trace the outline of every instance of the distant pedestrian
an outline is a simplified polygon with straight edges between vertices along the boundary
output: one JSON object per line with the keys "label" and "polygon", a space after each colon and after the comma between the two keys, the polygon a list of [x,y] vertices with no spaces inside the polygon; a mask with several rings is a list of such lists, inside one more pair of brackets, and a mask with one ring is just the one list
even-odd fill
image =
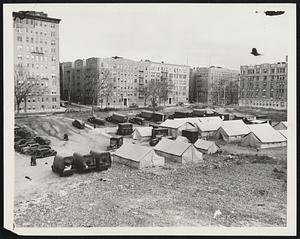
{"label": "distant pedestrian", "polygon": [[94,124],[94,128],[96,128],[96,124]]}
{"label": "distant pedestrian", "polygon": [[67,141],[68,141],[68,134],[64,134],[64,140]]}
{"label": "distant pedestrian", "polygon": [[31,156],[31,166],[36,166],[36,157],[35,156]]}

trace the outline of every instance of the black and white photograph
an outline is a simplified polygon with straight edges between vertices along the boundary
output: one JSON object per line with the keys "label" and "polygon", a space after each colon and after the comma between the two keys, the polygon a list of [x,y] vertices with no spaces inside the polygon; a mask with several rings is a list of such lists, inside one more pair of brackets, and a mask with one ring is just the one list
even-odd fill
{"label": "black and white photograph", "polygon": [[296,235],[296,4],[290,3],[255,4],[171,3],[85,3],[11,4],[3,4],[4,38],[3,78],[4,100],[4,224],[7,229],[19,235],[186,235]]}

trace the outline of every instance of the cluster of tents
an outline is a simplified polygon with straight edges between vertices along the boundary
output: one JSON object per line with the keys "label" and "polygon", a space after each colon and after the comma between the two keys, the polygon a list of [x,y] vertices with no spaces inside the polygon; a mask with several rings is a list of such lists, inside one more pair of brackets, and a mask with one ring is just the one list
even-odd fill
{"label": "cluster of tents", "polygon": [[[155,147],[141,146],[143,145],[124,143],[118,150],[114,152],[113,158],[114,162],[120,163],[134,168],[141,168],[159,166],[163,166],[166,160],[175,162],[183,164],[190,163],[195,163],[203,161],[203,152],[216,152],[212,150],[218,150],[218,147],[212,142],[215,148],[211,147],[212,143],[206,144],[202,144],[201,140],[196,144],[192,144],[187,142],[181,141],[183,137],[178,140],[173,140],[166,138],[162,138],[159,142]],[[203,150],[202,152],[199,150]]]}
{"label": "cluster of tents", "polygon": [[[258,148],[264,148],[281,147],[287,145],[287,122],[281,122],[273,127],[268,123],[246,124],[241,120],[228,120],[224,121],[219,117],[200,117],[198,118],[190,118],[168,119],[159,125],[158,127],[167,128],[169,136],[175,140],[169,138],[163,137],[154,148],[135,144],[125,144],[114,153],[114,161],[136,168],[150,167],[155,166],[163,166],[166,160],[184,164],[189,163],[201,162],[203,159],[203,154],[211,154],[215,153],[219,150],[219,146],[213,141],[206,140],[212,138],[217,140],[221,139],[227,142],[238,142],[243,146],[248,146]],[[151,139],[152,133],[152,127],[136,127],[133,132],[132,137],[134,140],[147,141]],[[198,130],[199,139],[193,145],[187,138],[182,136],[182,130]]]}
{"label": "cluster of tents", "polygon": [[221,139],[227,142],[242,142],[242,145],[263,148],[286,146],[287,140],[287,122],[281,122],[273,127],[268,123],[250,124],[245,124],[243,120],[230,120],[224,121],[219,117],[200,117],[198,118],[185,118],[179,119],[167,120],[160,125],[159,127],[168,128],[171,136],[177,136],[182,134],[182,130],[187,129],[194,129],[198,130],[199,137],[205,139],[212,138],[217,139]]}

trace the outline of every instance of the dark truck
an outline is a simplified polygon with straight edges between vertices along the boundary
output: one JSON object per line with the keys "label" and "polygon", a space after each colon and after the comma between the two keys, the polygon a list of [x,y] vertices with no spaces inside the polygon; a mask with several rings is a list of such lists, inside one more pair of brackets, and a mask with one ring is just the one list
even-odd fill
{"label": "dark truck", "polygon": [[111,157],[110,153],[105,151],[103,152],[99,152],[91,150],[89,154],[82,155],[82,154],[76,152],[73,154],[74,160],[74,164],[75,168],[78,173],[87,173],[93,171],[101,171],[106,170],[111,167]]}
{"label": "dark truck", "polygon": [[58,173],[61,177],[73,175],[75,171],[74,161],[74,157],[73,156],[69,156],[57,155],[54,158],[53,163],[51,167],[53,172]]}
{"label": "dark truck", "polygon": [[146,120],[151,121],[153,118],[153,112],[151,111],[144,110],[142,111],[138,114],[135,116],[143,118]]}
{"label": "dark truck", "polygon": [[152,119],[154,123],[155,121],[155,123],[157,122],[161,122],[165,121],[166,117],[166,115],[160,112],[154,112],[153,115]]}
{"label": "dark truck", "polygon": [[188,129],[186,130],[182,130],[182,136],[186,137],[193,145],[198,139],[198,130],[196,129]]}
{"label": "dark truck", "polygon": [[154,146],[159,142],[162,137],[168,136],[168,129],[166,128],[153,128],[152,131],[151,139],[149,143],[151,145],[149,146]]}
{"label": "dark truck", "polygon": [[89,118],[88,119],[87,121],[92,124],[100,125],[104,125],[105,124],[105,120],[98,118],[97,118],[93,116]]}
{"label": "dark truck", "polygon": [[117,135],[128,135],[132,134],[133,130],[133,125],[130,123],[119,123],[118,126]]}
{"label": "dark truck", "polygon": [[112,150],[117,149],[123,145],[123,137],[121,136],[113,136],[115,137],[111,137],[110,140],[110,144],[107,148],[107,150]]}
{"label": "dark truck", "polygon": [[121,114],[117,113],[113,113],[112,115],[106,118],[106,119],[108,122],[117,123],[123,123],[127,122],[128,118],[126,115]]}

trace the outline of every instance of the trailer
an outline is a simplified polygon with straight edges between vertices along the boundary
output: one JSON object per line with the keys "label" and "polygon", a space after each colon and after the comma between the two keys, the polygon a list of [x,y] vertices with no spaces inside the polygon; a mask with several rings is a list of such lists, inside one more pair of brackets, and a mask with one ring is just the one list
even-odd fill
{"label": "trailer", "polygon": [[192,116],[195,117],[205,117],[206,115],[206,110],[204,109],[193,109]]}
{"label": "trailer", "polygon": [[152,111],[142,110],[144,111],[140,111],[142,112],[136,115],[138,117],[144,118],[146,120],[151,121],[153,117],[153,113]]}
{"label": "trailer", "polygon": [[192,114],[193,113],[189,112],[175,111],[173,115],[173,118],[187,118],[192,116]]}
{"label": "trailer", "polygon": [[112,115],[106,118],[106,119],[108,122],[117,123],[126,123],[128,119],[129,118],[125,115],[117,113],[113,113]]}

